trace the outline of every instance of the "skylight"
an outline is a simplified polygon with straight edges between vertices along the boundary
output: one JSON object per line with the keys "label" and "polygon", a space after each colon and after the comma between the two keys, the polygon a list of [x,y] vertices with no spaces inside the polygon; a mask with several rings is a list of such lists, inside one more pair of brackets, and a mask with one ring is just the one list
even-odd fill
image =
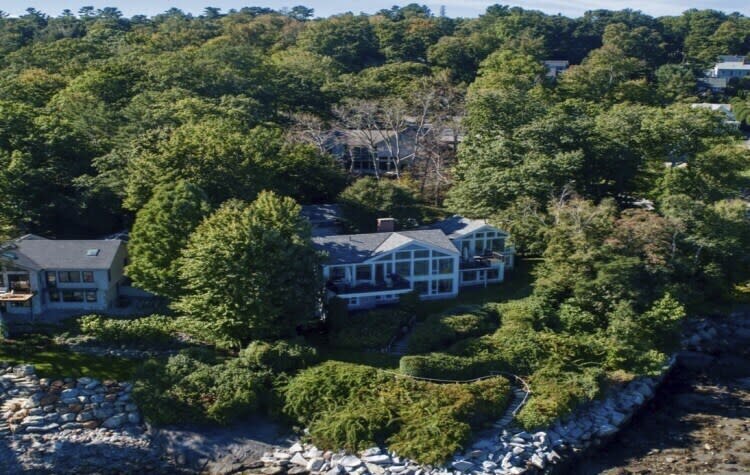
{"label": "skylight", "polygon": [[98,255],[100,251],[99,249],[89,249],[86,251],[86,255],[91,257],[98,256]]}

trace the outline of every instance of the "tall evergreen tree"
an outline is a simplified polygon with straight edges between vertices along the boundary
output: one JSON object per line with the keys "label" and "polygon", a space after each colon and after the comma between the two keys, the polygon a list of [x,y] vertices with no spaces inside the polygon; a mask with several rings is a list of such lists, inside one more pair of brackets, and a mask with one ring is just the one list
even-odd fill
{"label": "tall evergreen tree", "polygon": [[188,240],[189,235],[210,211],[206,197],[201,189],[185,181],[179,181],[173,184],[159,187],[152,197],[138,213],[130,236],[129,251],[130,264],[127,268],[127,274],[137,286],[161,296],[173,298],[178,296],[181,288],[178,272],[177,259]]}

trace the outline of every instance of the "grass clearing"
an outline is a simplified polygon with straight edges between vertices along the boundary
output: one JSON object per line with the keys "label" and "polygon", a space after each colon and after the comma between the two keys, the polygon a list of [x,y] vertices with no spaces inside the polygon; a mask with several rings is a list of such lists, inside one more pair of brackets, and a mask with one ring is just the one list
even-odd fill
{"label": "grass clearing", "polygon": [[39,376],[52,378],[89,376],[101,379],[112,379],[120,381],[132,380],[138,361],[120,358],[89,355],[72,352],[61,346],[54,344],[49,337],[41,335],[29,335],[15,340],[7,340],[0,342],[0,361],[6,361],[12,364],[29,364],[34,365]]}

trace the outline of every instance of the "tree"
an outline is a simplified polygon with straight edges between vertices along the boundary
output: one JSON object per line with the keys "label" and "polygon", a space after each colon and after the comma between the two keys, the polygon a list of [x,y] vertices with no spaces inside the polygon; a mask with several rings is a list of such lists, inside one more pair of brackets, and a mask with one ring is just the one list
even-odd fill
{"label": "tree", "polygon": [[418,221],[420,215],[417,198],[413,192],[395,181],[384,179],[380,180],[370,177],[366,177],[356,181],[342,192],[338,199],[342,206],[342,211],[351,231],[356,232],[375,232],[378,218],[395,218],[401,228],[413,227]]}
{"label": "tree", "polygon": [[150,200],[138,212],[130,236],[128,247],[130,263],[125,272],[133,281],[136,286],[155,294],[173,299],[179,296],[182,288],[179,272],[178,258],[190,235],[210,211],[205,193],[197,187],[184,180],[157,188]]}
{"label": "tree", "polygon": [[306,28],[299,34],[298,45],[303,48],[315,53],[332,57],[347,71],[357,71],[368,65],[379,61],[378,41],[366,16],[355,16],[350,13],[307,23]]}
{"label": "tree", "polygon": [[320,257],[312,247],[309,224],[300,215],[300,207],[290,198],[281,197],[272,192],[264,191],[250,204],[235,200],[228,201],[198,226],[190,237],[179,261],[180,275],[184,283],[184,295],[173,305],[177,311],[201,323],[207,332],[217,342],[235,347],[244,346],[254,339],[272,339],[294,334],[296,325],[314,316],[321,299],[322,282]]}

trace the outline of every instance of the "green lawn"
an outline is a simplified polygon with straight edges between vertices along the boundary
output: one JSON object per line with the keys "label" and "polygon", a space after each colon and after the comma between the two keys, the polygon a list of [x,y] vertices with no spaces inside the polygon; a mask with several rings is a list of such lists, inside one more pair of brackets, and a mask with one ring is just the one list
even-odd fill
{"label": "green lawn", "polygon": [[451,299],[426,301],[421,303],[420,310],[424,311],[424,315],[430,315],[443,312],[453,307],[461,305],[480,305],[493,302],[500,303],[523,298],[531,295],[533,279],[532,270],[542,259],[524,259],[516,258],[515,269],[506,272],[504,282],[490,285],[486,287],[466,288],[461,289],[458,297]]}
{"label": "green lawn", "polygon": [[76,377],[87,376],[102,379],[112,379],[123,381],[132,379],[135,369],[139,363],[138,361],[112,357],[103,357],[74,353],[61,346],[54,344],[48,337],[40,335],[29,335],[17,340],[7,340],[0,342],[0,361],[6,361],[15,364],[31,364],[35,366],[39,376],[56,378],[61,377]]}

